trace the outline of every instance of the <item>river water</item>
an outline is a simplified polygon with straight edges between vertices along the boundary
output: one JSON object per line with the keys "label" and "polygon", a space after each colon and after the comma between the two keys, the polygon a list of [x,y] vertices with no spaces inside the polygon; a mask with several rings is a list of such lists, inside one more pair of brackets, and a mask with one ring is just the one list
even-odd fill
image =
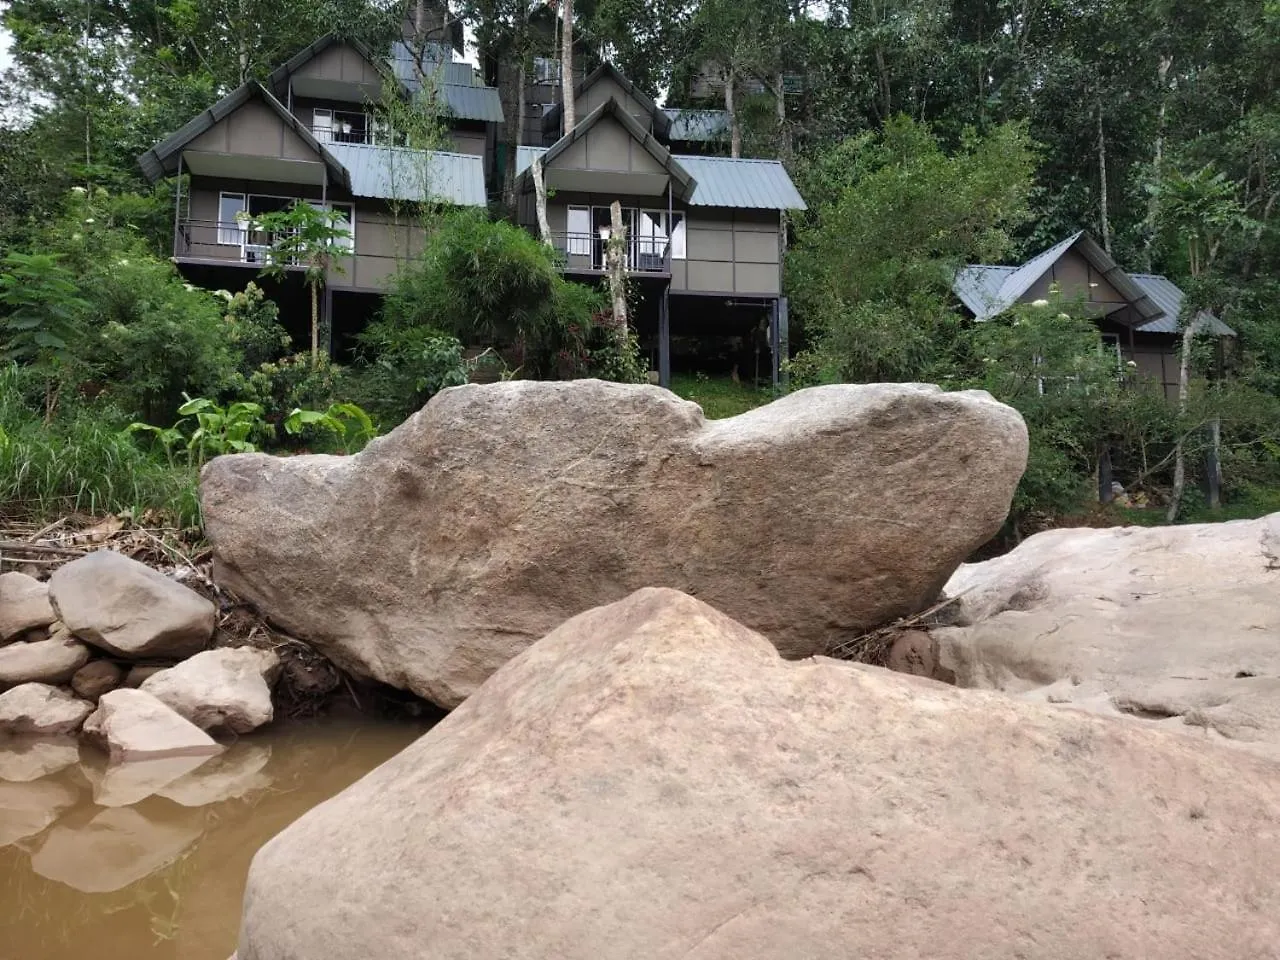
{"label": "river water", "polygon": [[346,787],[424,733],[427,725],[355,719],[291,723],[258,731],[210,761],[176,760],[125,764],[110,768],[93,750],[57,742],[0,743],[0,960],[226,960],[235,948],[244,883],[251,859],[260,846],[309,809]]}

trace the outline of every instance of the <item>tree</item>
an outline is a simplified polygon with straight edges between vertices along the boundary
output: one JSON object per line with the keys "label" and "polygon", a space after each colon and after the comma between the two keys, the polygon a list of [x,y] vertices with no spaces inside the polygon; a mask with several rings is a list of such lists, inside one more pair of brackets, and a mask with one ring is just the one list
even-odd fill
{"label": "tree", "polygon": [[319,362],[319,295],[326,282],[331,270],[342,271],[338,258],[347,254],[352,236],[341,213],[331,209],[323,209],[306,201],[298,200],[288,210],[261,215],[254,218],[251,229],[268,234],[272,239],[267,263],[261,271],[264,276],[283,277],[290,266],[302,266],[304,273],[304,281],[310,290],[311,308],[311,352],[313,363]]}
{"label": "tree", "polygon": [[966,262],[999,262],[1013,246],[1013,233],[1027,218],[1034,159],[1024,129],[1016,125],[998,127],[985,137],[970,135],[960,149],[949,155],[928,126],[898,116],[879,134],[862,134],[830,148],[798,171],[802,194],[808,197],[810,210],[797,222],[797,240],[787,262],[787,287],[793,300],[793,314],[810,345],[796,363],[806,376],[824,380],[911,380],[941,376],[936,363],[946,360],[959,323],[949,293],[957,269]]}

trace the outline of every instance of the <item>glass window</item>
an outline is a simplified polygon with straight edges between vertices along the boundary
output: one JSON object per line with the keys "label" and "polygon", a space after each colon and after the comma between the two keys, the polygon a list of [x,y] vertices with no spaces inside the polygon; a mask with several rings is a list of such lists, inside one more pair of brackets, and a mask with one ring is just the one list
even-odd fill
{"label": "glass window", "polygon": [[534,57],[534,79],[536,83],[554,83],[560,81],[560,60],[555,58]]}
{"label": "glass window", "polygon": [[569,255],[589,255],[591,248],[591,219],[589,207],[569,206],[567,213],[567,230],[568,234],[566,248]]}
{"label": "glass window", "polygon": [[353,204],[341,203],[331,203],[330,207],[338,216],[332,221],[335,228],[346,230],[351,236],[335,241],[335,246],[342,250],[355,251],[355,232],[354,209]]}
{"label": "glass window", "polygon": [[217,231],[217,243],[222,244],[240,246],[242,242],[244,233],[244,223],[236,217],[246,211],[245,194],[220,193],[219,200]]}
{"label": "glass window", "polygon": [[332,111],[328,109],[317,109],[313,110],[312,133],[318,141],[325,142],[331,141],[333,128]]}
{"label": "glass window", "polygon": [[686,260],[686,239],[685,218],[683,213],[672,213],[673,227],[671,231],[671,255],[673,260]]}

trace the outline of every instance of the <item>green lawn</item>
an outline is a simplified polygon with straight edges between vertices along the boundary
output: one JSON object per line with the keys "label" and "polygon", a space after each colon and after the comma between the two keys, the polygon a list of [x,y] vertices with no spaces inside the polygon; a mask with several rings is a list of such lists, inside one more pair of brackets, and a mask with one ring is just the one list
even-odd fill
{"label": "green lawn", "polygon": [[758,389],[744,383],[738,383],[727,377],[712,377],[702,374],[673,374],[671,388],[679,397],[699,403],[708,419],[720,419],[735,416],[770,402],[776,397],[771,389]]}

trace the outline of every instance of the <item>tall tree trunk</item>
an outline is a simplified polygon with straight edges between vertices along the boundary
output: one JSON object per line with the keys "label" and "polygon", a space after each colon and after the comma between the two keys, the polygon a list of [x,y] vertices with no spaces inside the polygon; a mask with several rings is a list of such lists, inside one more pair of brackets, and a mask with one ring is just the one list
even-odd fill
{"label": "tall tree trunk", "polygon": [[1109,255],[1111,252],[1111,238],[1108,208],[1108,188],[1106,146],[1103,107],[1101,97],[1097,101],[1097,147],[1100,183],[1100,227],[1104,249]]}
{"label": "tall tree trunk", "polygon": [[729,118],[731,138],[731,157],[740,158],[742,141],[740,121],[736,108],[736,69],[731,62],[724,69],[725,82],[724,95],[725,109]]}
{"label": "tall tree trunk", "polygon": [[785,83],[783,74],[780,69],[776,76],[775,99],[775,108],[779,134],[779,157],[785,162],[789,162],[792,157],[792,140],[790,130],[787,121],[785,98]]}
{"label": "tall tree trunk", "polygon": [[311,293],[311,350],[313,367],[318,364],[319,305],[318,296],[318,284],[310,283]]}
{"label": "tall tree trunk", "polygon": [[[1163,177],[1164,140],[1167,123],[1167,77],[1173,63],[1172,56],[1162,55],[1158,70],[1158,78],[1160,90],[1160,104],[1157,114],[1157,124],[1153,155],[1153,181],[1158,184]],[[1143,246],[1143,267],[1146,272],[1153,271],[1153,250],[1160,212],[1158,192],[1152,191],[1149,196]]]}
{"label": "tall tree trunk", "polygon": [[535,201],[537,221],[541,238],[546,245],[551,246],[552,242],[547,213],[547,197],[542,156],[537,156],[533,161],[531,167],[531,174],[534,181],[535,191]]}
{"label": "tall tree trunk", "polygon": [[562,13],[563,18],[561,56],[561,75],[564,133],[568,135],[576,126],[576,109],[573,72],[574,16],[573,0],[563,0]]}
{"label": "tall tree trunk", "polygon": [[[1188,403],[1190,362],[1195,330],[1194,318],[1186,318],[1182,337],[1180,363],[1178,397],[1180,414],[1185,414]],[[1185,484],[1185,461],[1183,440],[1179,439],[1175,448],[1175,457],[1173,489],[1166,518],[1168,523],[1173,523],[1177,516]]]}
{"label": "tall tree trunk", "polygon": [[513,71],[500,69],[500,88],[500,97],[506,119],[504,143],[507,160],[504,170],[502,189],[504,204],[509,210],[515,210],[517,199],[515,193],[516,165],[518,146],[522,139],[526,109],[524,91],[526,74],[522,58],[520,67],[514,74],[514,92],[512,88]]}
{"label": "tall tree trunk", "polygon": [[606,248],[607,256],[608,280],[612,303],[613,314],[619,339],[625,344],[628,334],[627,300],[626,295],[627,235],[626,228],[623,222],[621,204],[616,199],[610,206],[611,222],[610,237]]}

